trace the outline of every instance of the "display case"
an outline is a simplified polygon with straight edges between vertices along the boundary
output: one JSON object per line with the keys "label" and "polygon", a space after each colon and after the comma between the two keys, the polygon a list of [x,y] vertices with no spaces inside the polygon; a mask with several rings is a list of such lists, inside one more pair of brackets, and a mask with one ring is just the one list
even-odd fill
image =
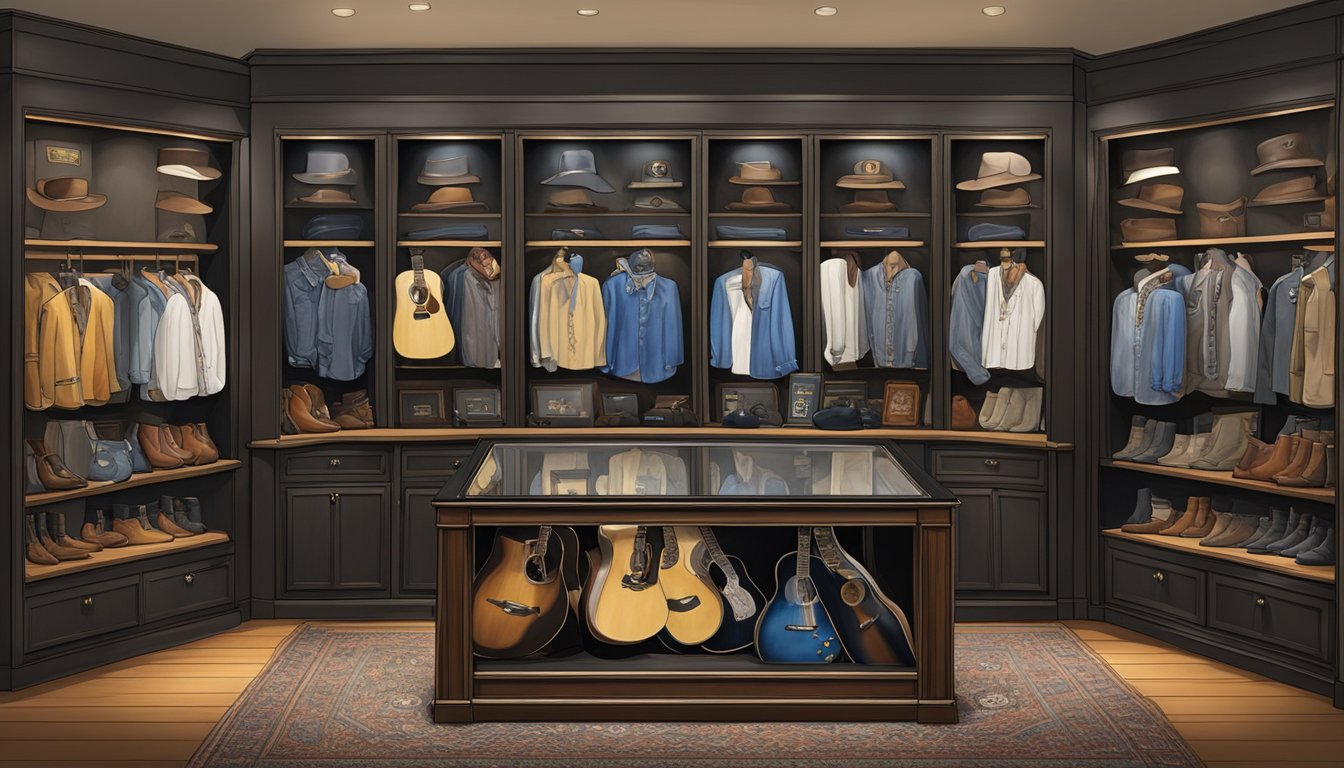
{"label": "display case", "polygon": [[858,439],[824,445],[787,441],[765,445],[743,440],[483,440],[435,499],[439,545],[434,719],[440,722],[566,720],[840,720],[953,722],[953,515],[959,501],[888,441]]}

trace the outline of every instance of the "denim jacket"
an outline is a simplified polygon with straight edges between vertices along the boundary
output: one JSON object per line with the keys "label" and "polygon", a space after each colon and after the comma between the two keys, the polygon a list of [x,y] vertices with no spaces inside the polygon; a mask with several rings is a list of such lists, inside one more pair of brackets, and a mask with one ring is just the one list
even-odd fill
{"label": "denim jacket", "polygon": [[[311,249],[284,267],[285,304],[283,313],[286,351],[289,363],[296,367],[315,369],[322,376],[339,380],[353,380],[361,375],[373,352],[372,328],[367,288],[359,282],[341,289],[332,289],[325,286],[326,269],[317,249]],[[359,274],[339,251],[332,250],[326,257],[345,274]]]}
{"label": "denim jacket", "polygon": [[982,335],[987,289],[987,272],[979,273],[978,278],[973,279],[976,265],[970,264],[962,269],[953,285],[949,333],[949,351],[954,361],[974,384],[983,384],[991,377],[981,363],[982,347]]}
{"label": "denim jacket", "polygon": [[1134,398],[1137,403],[1148,405],[1165,405],[1178,402],[1183,392],[1186,345],[1186,317],[1184,299],[1176,286],[1186,269],[1174,265],[1143,278],[1120,294],[1114,302],[1111,342],[1111,376],[1113,392],[1120,396]]}
{"label": "denim jacket", "polygon": [[[760,379],[776,379],[798,370],[792,314],[783,273],[775,267],[756,262],[755,272],[754,305],[750,311],[750,347],[749,376]],[[737,268],[723,274],[716,280],[712,291],[710,309],[710,364],[716,368],[734,368],[733,341],[734,320],[733,305],[729,296],[729,282],[735,282],[734,290],[739,290],[743,269]]]}
{"label": "denim jacket", "polygon": [[901,268],[888,280],[885,274],[885,264],[880,263],[864,271],[862,278],[864,310],[868,313],[867,323],[870,336],[870,346],[875,366],[891,368],[927,368],[929,364],[928,332],[928,303],[922,275],[918,270],[908,265]]}
{"label": "denim jacket", "polygon": [[678,287],[671,279],[653,273],[645,278],[632,277],[625,257],[617,260],[617,271],[602,284],[602,297],[607,319],[606,338],[607,364],[599,370],[627,379],[653,383],[669,379],[684,361],[683,348],[683,326]]}

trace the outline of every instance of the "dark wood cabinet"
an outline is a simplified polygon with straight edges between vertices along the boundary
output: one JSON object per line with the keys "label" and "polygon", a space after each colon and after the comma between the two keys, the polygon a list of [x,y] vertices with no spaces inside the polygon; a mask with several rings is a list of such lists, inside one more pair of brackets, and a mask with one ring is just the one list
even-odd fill
{"label": "dark wood cabinet", "polygon": [[285,587],[287,591],[350,591],[387,593],[389,588],[390,517],[389,488],[385,485],[363,486],[290,487],[285,490],[283,516]]}
{"label": "dark wood cabinet", "polygon": [[398,581],[399,592],[406,593],[431,594],[436,590],[436,563],[437,553],[436,514],[432,502],[439,491],[438,487],[403,488],[400,509],[400,522],[401,556]]}
{"label": "dark wood cabinet", "polygon": [[963,503],[958,513],[957,564],[957,590],[962,593],[1040,593],[1049,591],[1049,542],[1047,497],[1045,493],[1002,489],[950,488]]}

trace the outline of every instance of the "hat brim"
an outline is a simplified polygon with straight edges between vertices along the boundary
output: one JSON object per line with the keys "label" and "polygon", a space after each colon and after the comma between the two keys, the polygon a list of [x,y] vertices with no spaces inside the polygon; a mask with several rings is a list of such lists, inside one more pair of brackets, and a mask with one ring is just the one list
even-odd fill
{"label": "hat brim", "polygon": [[996,210],[1018,210],[1039,209],[1043,206],[1035,203],[1015,204],[999,204],[980,202],[973,204],[977,207],[989,208]]}
{"label": "hat brim", "polygon": [[417,180],[419,184],[430,186],[451,186],[472,184],[479,183],[480,180],[478,176],[468,174],[459,176],[438,176],[422,175],[418,176]]}
{"label": "hat brim", "polygon": [[1300,203],[1317,202],[1326,200],[1325,196],[1313,191],[1311,194],[1303,196],[1287,198],[1280,198],[1254,199],[1247,203],[1247,207],[1257,207]]}
{"label": "hat brim", "polygon": [[1122,237],[1124,242],[1135,243],[1144,243],[1164,241],[1178,238],[1176,231],[1150,232],[1125,232],[1122,228]]}
{"label": "hat brim", "polygon": [[894,179],[890,181],[882,182],[866,182],[864,176],[848,175],[840,178],[836,183],[836,187],[848,189],[904,189],[905,185],[902,181]]}
{"label": "hat brim", "polygon": [[733,201],[726,205],[726,210],[767,211],[792,211],[791,207],[786,203],[779,201],[775,201],[768,203],[751,203],[740,201]]}
{"label": "hat brim", "polygon": [[740,176],[731,176],[728,181],[732,184],[751,186],[796,186],[800,185],[800,181],[794,180],[765,180],[745,179]]}
{"label": "hat brim", "polygon": [[1127,207],[1177,215],[1183,214],[1182,210],[1144,200],[1137,198],[1125,198],[1127,199],[1116,200],[1117,204]]}
{"label": "hat brim", "polygon": [[1179,167],[1174,166],[1157,166],[1153,167],[1138,169],[1129,174],[1125,180],[1124,185],[1129,185],[1150,179],[1168,175],[1175,175],[1180,173]]}
{"label": "hat brim", "polygon": [[1313,158],[1294,158],[1275,161],[1258,166],[1251,171],[1251,175],[1257,175],[1269,171],[1281,169],[1320,167],[1324,167],[1324,161]]}
{"label": "hat brim", "polygon": [[1042,178],[1040,174],[1032,173],[1025,175],[1015,175],[1008,173],[1002,173],[957,183],[956,188],[962,191],[976,191],[1037,180]]}
{"label": "hat brim", "polygon": [[650,182],[644,181],[634,181],[627,184],[627,189],[660,189],[681,188],[685,185],[680,181]]}
{"label": "hat brim", "polygon": [[599,213],[608,212],[608,207],[595,205],[565,206],[547,205],[544,210],[546,213],[573,213],[577,214],[590,213]]}
{"label": "hat brim", "polygon": [[1012,242],[1016,242],[1025,240],[1025,233],[1020,234],[1014,233],[1001,234],[996,233],[991,235],[976,237],[968,235],[968,242],[994,242],[999,241]]}
{"label": "hat brim", "polygon": [[335,173],[296,173],[292,175],[294,179],[302,183],[319,186],[352,186],[357,183],[355,169],[347,169],[346,171]]}
{"label": "hat brim", "polygon": [[300,196],[287,203],[287,207],[311,207],[334,208],[356,208],[361,207],[358,201],[352,198],[348,198],[343,200],[335,200],[315,199],[311,196]]}
{"label": "hat brim", "polygon": [[156,202],[155,209],[180,214],[201,215],[212,213],[214,208],[198,200],[185,197],[175,197],[164,201]]}
{"label": "hat brim", "polygon": [[685,212],[685,209],[676,203],[669,203],[659,206],[647,206],[633,205],[631,211],[644,211],[655,212],[659,211],[678,212]]}
{"label": "hat brim", "polygon": [[610,193],[615,191],[608,182],[597,174],[584,171],[558,173],[540,182],[544,185],[575,187],[582,187],[598,193]]}
{"label": "hat brim", "polygon": [[853,201],[841,205],[838,210],[842,213],[854,213],[877,212],[896,211],[897,207],[895,203],[888,202],[884,203],[868,201]]}
{"label": "hat brim", "polygon": [[472,201],[427,203],[419,203],[411,206],[411,212],[432,212],[448,210],[463,212],[484,212],[488,209],[483,201]]}
{"label": "hat brim", "polygon": [[106,195],[92,193],[81,198],[65,200],[55,200],[42,195],[32,188],[26,188],[25,191],[30,202],[44,210],[59,212],[80,212],[98,208],[105,204],[107,200]]}
{"label": "hat brim", "polygon": [[157,171],[162,174],[190,179],[198,181],[209,181],[219,179],[223,173],[219,170],[208,166],[195,166],[180,164],[166,164],[157,167]]}

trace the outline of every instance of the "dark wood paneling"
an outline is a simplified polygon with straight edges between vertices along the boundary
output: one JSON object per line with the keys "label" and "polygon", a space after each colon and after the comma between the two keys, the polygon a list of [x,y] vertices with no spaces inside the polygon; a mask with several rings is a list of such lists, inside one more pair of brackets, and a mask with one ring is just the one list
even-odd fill
{"label": "dark wood paneling", "polygon": [[436,587],[436,568],[437,546],[436,516],[432,501],[439,491],[439,485],[419,488],[404,488],[401,493],[400,520],[399,578],[398,585],[399,591],[405,593],[433,593]]}

